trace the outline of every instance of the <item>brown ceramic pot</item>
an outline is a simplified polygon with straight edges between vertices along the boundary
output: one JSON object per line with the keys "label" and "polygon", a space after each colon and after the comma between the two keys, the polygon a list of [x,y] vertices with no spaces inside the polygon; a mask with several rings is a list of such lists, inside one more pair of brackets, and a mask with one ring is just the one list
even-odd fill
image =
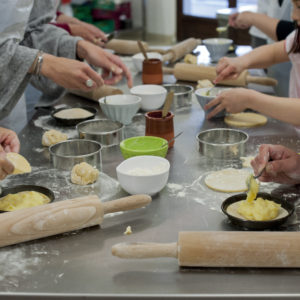
{"label": "brown ceramic pot", "polygon": [[[152,111],[148,112],[145,114],[146,122],[146,130],[145,135],[148,136],[152,136],[161,137],[169,141],[173,138],[174,138],[174,126],[173,121],[174,115],[172,112],[168,112],[167,116],[164,118],[162,118],[162,113],[161,109],[156,111]],[[173,147],[174,143],[174,141],[173,141],[169,144],[169,148]]]}
{"label": "brown ceramic pot", "polygon": [[146,60],[146,58],[143,62],[142,80],[144,84],[162,84],[163,80],[162,63],[162,61],[158,59],[150,59]]}

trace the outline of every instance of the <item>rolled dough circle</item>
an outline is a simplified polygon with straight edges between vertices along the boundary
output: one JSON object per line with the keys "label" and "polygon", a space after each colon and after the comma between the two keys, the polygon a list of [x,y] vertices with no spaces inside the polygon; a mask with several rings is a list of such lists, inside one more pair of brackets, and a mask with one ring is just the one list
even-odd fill
{"label": "rolled dough circle", "polygon": [[246,184],[246,180],[250,173],[243,169],[239,169],[229,168],[213,172],[207,175],[205,179],[205,184],[210,188],[214,190],[227,193],[236,192],[243,192],[248,190],[248,188]]}
{"label": "rolled dough circle", "polygon": [[267,117],[264,116],[260,114],[248,112],[239,113],[227,115],[224,119],[225,123],[231,126],[238,127],[252,127],[265,125],[267,122]]}

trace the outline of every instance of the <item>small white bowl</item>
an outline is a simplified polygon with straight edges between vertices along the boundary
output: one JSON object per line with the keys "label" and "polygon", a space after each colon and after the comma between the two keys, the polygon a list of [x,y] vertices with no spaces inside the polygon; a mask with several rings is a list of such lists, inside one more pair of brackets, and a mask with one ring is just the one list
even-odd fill
{"label": "small white bowl", "polygon": [[[134,55],[133,54],[132,59],[133,63],[135,67],[138,72],[142,72],[144,57],[142,53],[138,53]],[[149,59],[157,59],[162,60],[162,55],[160,53],[154,52],[147,52],[147,55]]]}
{"label": "small white bowl", "polygon": [[216,62],[222,57],[226,55],[230,46],[233,42],[233,40],[225,38],[210,38],[208,39],[204,39],[202,42],[206,47],[209,53],[210,53],[210,57],[212,62]]}
{"label": "small white bowl", "polygon": [[[201,88],[196,90],[195,93],[198,102],[202,108],[204,110],[204,106],[210,102],[212,100],[220,93],[223,91],[231,89],[229,88],[225,88],[217,87],[209,88],[211,87],[207,88]],[[224,117],[226,113],[225,110],[222,110],[213,117],[213,118]],[[210,113],[214,108],[214,107],[206,111],[203,111],[207,114]]]}
{"label": "small white bowl", "polygon": [[142,98],[141,105],[141,109],[145,111],[150,111],[159,109],[164,104],[167,92],[167,90],[163,87],[159,85],[158,85],[144,84],[146,85],[142,85],[136,86],[130,89],[131,94],[138,96]]}
{"label": "small white bowl", "polygon": [[135,156],[127,159],[117,166],[116,171],[118,180],[123,189],[130,194],[144,194],[153,195],[157,193],[163,189],[167,183],[169,174],[170,164],[168,160],[164,158],[157,156],[151,156],[147,155],[145,156]]}
{"label": "small white bowl", "polygon": [[133,117],[141,107],[141,97],[133,95],[129,95],[123,94],[125,95],[114,95],[103,97],[98,100],[100,105],[101,109],[108,118],[114,121],[117,121],[125,125],[131,124]]}

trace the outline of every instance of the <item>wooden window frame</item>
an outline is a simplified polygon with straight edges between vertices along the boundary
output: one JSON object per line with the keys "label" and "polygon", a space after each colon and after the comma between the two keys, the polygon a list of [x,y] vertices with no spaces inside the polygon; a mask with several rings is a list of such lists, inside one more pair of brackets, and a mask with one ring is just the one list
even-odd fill
{"label": "wooden window frame", "polygon": [[[215,19],[185,15],[183,13],[183,0],[177,0],[177,40],[180,41],[190,37],[194,37],[203,39],[207,38],[216,37],[216,28],[218,25],[217,19]],[[229,38],[233,39],[236,44],[245,45],[249,45],[251,40],[248,30],[237,30],[229,27],[228,36]],[[237,6],[237,0],[228,0],[228,7],[232,8]],[[205,28],[205,30],[202,29]]]}

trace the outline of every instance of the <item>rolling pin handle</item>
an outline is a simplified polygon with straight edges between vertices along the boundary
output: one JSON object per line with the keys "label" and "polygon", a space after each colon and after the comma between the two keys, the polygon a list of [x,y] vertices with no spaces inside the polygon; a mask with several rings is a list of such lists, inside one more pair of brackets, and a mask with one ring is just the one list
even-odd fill
{"label": "rolling pin handle", "polygon": [[172,68],[167,67],[163,67],[163,73],[166,74],[174,74],[174,69]]}
{"label": "rolling pin handle", "polygon": [[150,258],[165,257],[169,257],[178,258],[178,247],[177,243],[124,243],[120,243],[112,246],[112,255],[122,258]]}
{"label": "rolling pin handle", "polygon": [[277,79],[266,77],[255,76],[247,75],[246,79],[247,83],[252,83],[264,85],[271,86],[276,86],[278,83]]}
{"label": "rolling pin handle", "polygon": [[125,197],[115,200],[104,202],[102,203],[103,205],[104,214],[116,212],[121,211],[125,211],[140,208],[145,206],[149,204],[152,200],[152,199],[149,195],[141,194],[137,194],[139,195],[134,195],[126,197]]}

